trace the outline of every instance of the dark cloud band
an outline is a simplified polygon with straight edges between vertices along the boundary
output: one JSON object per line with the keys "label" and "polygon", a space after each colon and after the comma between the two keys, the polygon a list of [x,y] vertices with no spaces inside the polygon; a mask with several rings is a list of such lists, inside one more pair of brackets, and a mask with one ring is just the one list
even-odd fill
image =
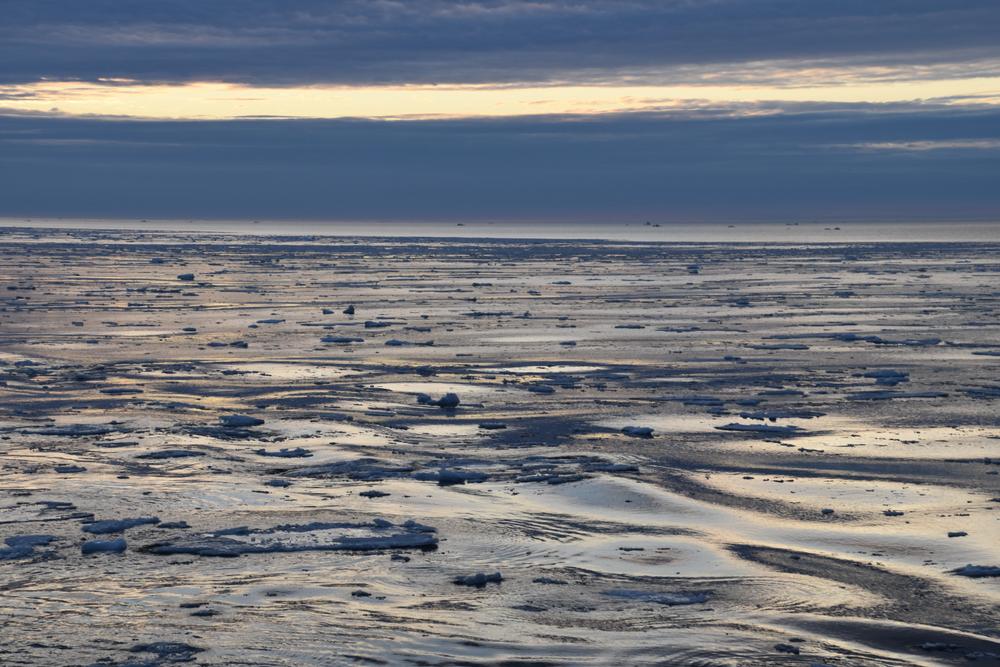
{"label": "dark cloud band", "polygon": [[26,82],[41,79],[120,77],[149,81],[210,80],[287,84],[318,83],[479,82],[602,79],[631,75],[669,77],[669,67],[772,60],[832,59],[839,62],[918,65],[1000,57],[1000,4],[992,0],[840,0],[831,3],[808,0],[482,0],[478,1],[414,0],[403,2],[384,0],[131,0],[5,0],[0,6],[0,82]]}
{"label": "dark cloud band", "polygon": [[995,174],[1000,173],[1000,109],[932,106],[805,105],[769,115],[747,116],[725,110],[676,116],[628,115],[597,117],[392,122],[256,120],[207,122],[161,122],[0,116],[0,182],[5,183],[0,215],[165,218],[275,218],[432,220],[436,219],[697,220],[828,218],[980,218],[1000,210]]}

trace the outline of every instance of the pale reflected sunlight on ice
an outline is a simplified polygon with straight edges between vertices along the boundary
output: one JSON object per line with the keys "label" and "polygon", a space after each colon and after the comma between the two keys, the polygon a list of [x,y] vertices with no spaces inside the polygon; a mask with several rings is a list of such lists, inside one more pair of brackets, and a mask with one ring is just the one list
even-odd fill
{"label": "pale reflected sunlight on ice", "polygon": [[781,243],[645,238],[622,241],[339,237],[0,228],[0,600],[0,665],[259,665],[404,664],[437,665],[919,665],[1000,663],[1000,244],[802,239]]}

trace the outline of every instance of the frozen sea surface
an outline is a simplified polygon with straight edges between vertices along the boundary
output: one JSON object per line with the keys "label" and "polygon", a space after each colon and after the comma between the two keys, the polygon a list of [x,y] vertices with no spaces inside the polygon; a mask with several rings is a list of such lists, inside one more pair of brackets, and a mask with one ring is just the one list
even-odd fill
{"label": "frozen sea surface", "polygon": [[7,228],[0,231],[0,662],[4,665],[883,665],[1000,664],[1000,241],[982,228],[963,242],[943,242],[930,232],[913,232],[915,243],[861,238],[844,228],[750,238],[670,239],[662,227],[618,240],[517,240],[458,227],[453,238],[236,234],[190,229],[171,231]]}

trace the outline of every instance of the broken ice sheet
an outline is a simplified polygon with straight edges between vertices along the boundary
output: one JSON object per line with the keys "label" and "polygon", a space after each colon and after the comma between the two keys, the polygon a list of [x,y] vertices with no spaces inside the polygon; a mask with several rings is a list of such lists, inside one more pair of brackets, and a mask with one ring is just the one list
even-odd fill
{"label": "broken ice sheet", "polygon": [[[341,238],[103,231],[28,232],[2,229],[5,289],[0,292],[0,545],[5,629],[0,664],[307,664],[332,660],[581,664],[684,662],[694,656],[714,665],[775,662],[884,664],[995,653],[995,585],[999,462],[996,372],[996,244],[753,244]],[[503,582],[459,587],[454,579],[500,572]],[[453,409],[418,403],[419,393],[437,401],[451,392],[460,399]],[[101,542],[110,549],[83,556],[84,544]]]}
{"label": "broken ice sheet", "polygon": [[188,533],[166,541],[158,542],[141,547],[144,552],[159,555],[188,554],[213,557],[236,557],[247,554],[280,553],[303,551],[378,551],[398,549],[434,549],[438,543],[435,529],[410,520],[398,526],[382,519],[377,519],[369,523],[333,523],[285,524],[267,528],[233,528],[202,534]]}

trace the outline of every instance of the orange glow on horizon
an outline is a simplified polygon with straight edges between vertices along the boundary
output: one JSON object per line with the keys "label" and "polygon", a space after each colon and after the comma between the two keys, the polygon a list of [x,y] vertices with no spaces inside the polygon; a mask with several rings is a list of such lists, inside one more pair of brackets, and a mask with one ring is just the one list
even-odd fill
{"label": "orange glow on horizon", "polygon": [[713,105],[771,102],[888,103],[950,98],[981,103],[1000,103],[1000,76],[933,80],[875,81],[796,86],[715,84],[647,85],[555,85],[551,86],[429,85],[266,87],[214,82],[148,85],[129,81],[74,82],[50,81],[0,87],[0,111],[30,113],[158,119],[218,120],[251,117],[311,118],[363,118],[380,119],[510,117],[552,114],[595,114],[634,111],[678,110]]}

